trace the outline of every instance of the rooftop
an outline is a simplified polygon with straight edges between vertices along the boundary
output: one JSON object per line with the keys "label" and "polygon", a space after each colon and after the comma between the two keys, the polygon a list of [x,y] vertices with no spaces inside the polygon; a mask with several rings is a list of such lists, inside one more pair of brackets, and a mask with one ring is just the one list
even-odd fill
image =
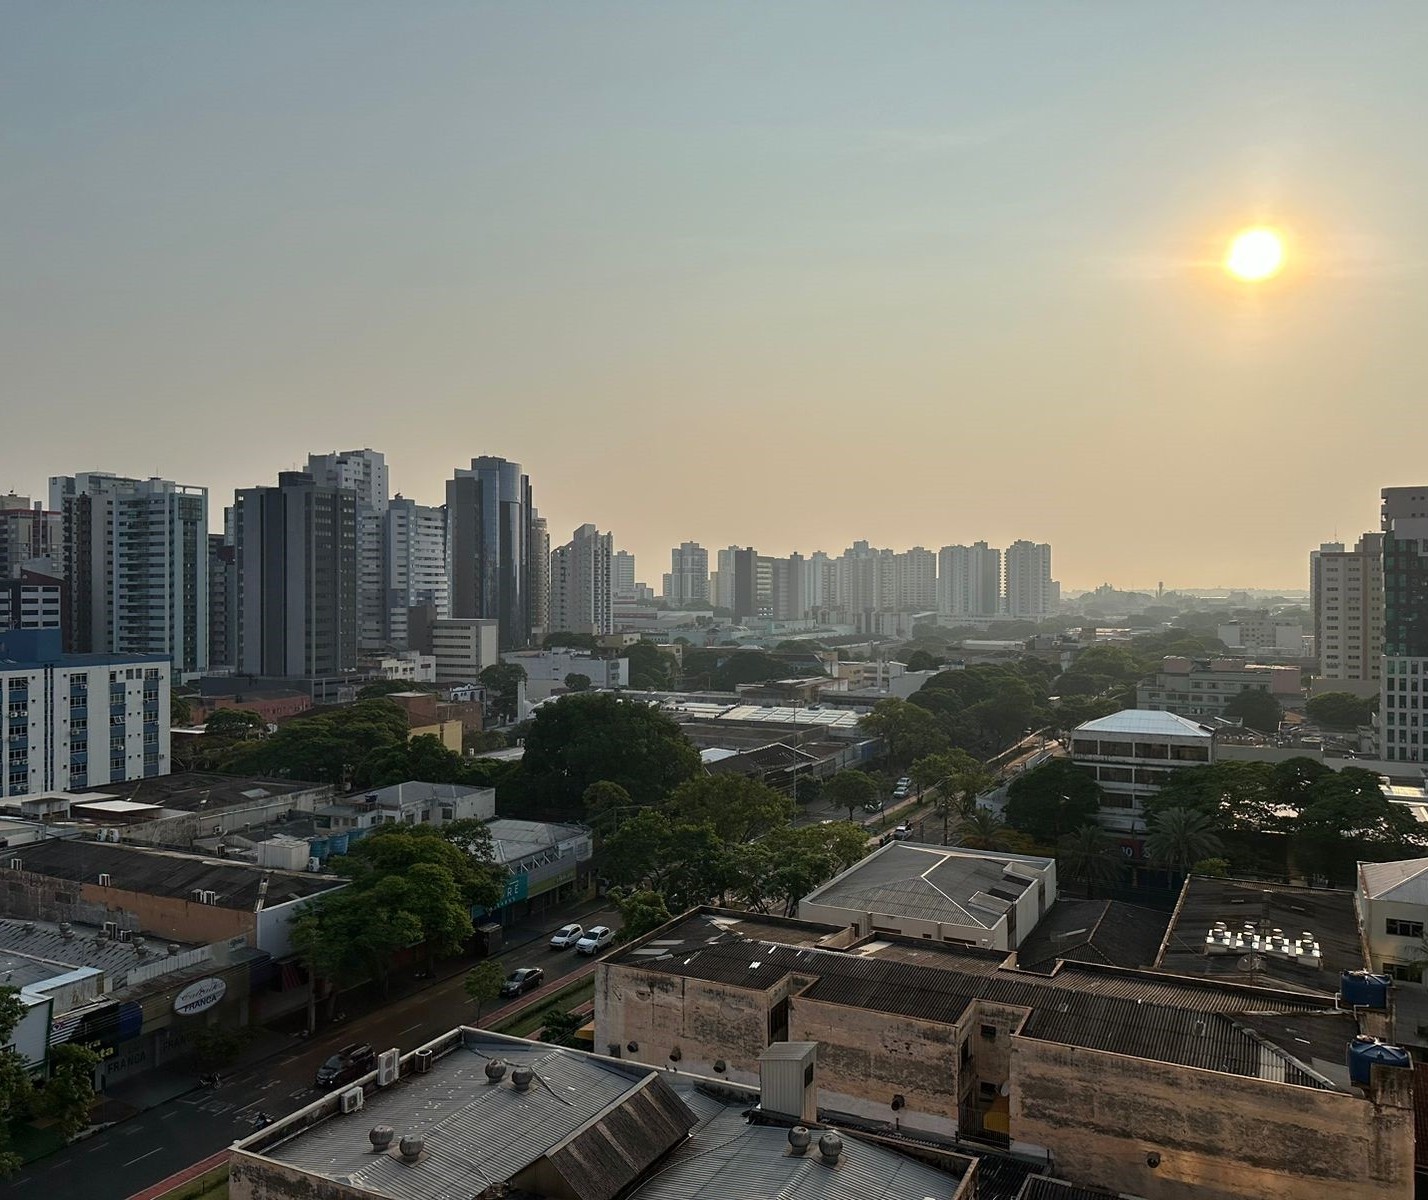
{"label": "rooftop", "polygon": [[1379,863],[1362,862],[1358,864],[1360,888],[1368,899],[1428,905],[1428,858],[1413,859]]}
{"label": "rooftop", "polygon": [[887,914],[987,929],[995,928],[1011,906],[1038,882],[1054,861],[1047,858],[891,841],[804,898],[802,903],[844,909],[861,913]]}
{"label": "rooftop", "polygon": [[100,874],[108,874],[112,889],[189,900],[194,891],[212,891],[216,907],[254,911],[263,879],[269,880],[264,903],[269,906],[314,895],[341,885],[341,881],[328,876],[281,871],[125,844],[73,839],[59,839],[27,844],[8,854],[7,863],[18,860],[21,872],[97,885]]}
{"label": "rooftop", "polygon": [[1209,727],[1169,712],[1148,710],[1126,709],[1099,719],[1083,723],[1073,731],[1073,735],[1087,733],[1103,735],[1113,734],[1147,736],[1187,736],[1210,740],[1212,733]]}
{"label": "rooftop", "polygon": [[822,948],[749,937],[730,913],[703,908],[608,957],[609,968],[626,967],[760,991],[776,987],[793,971],[813,981],[796,991],[808,999],[947,1024],[956,1022],[978,1000],[1027,1009],[1019,1036],[1198,1068],[1316,1088],[1338,1087],[1323,1071],[1341,1071],[1344,1048],[1358,1030],[1352,1015],[1336,1012],[1328,999],[1247,986],[1223,980],[1205,980],[1064,961],[1048,975],[1019,970],[1000,952],[894,937],[867,939],[844,950]]}
{"label": "rooftop", "polygon": [[[1211,976],[1329,997],[1338,991],[1340,971],[1366,968],[1352,891],[1319,889],[1250,881],[1193,876],[1186,880],[1158,967],[1185,976]],[[1320,954],[1317,966],[1284,952],[1250,953],[1216,945],[1212,954],[1207,938],[1218,922],[1223,922],[1231,935],[1242,934],[1247,923],[1266,935],[1280,929],[1291,947],[1308,932]]]}
{"label": "rooftop", "polygon": [[169,809],[189,811],[257,803],[270,798],[285,796],[330,786],[320,783],[196,772],[185,772],[166,776],[91,786],[91,792],[164,807]]}
{"label": "rooftop", "polygon": [[590,829],[581,825],[499,818],[486,822],[491,834],[495,859],[502,864],[518,863],[547,855],[563,843],[590,837]]}
{"label": "rooftop", "polygon": [[817,759],[812,755],[783,743],[775,743],[755,749],[704,761],[705,768],[711,775],[726,774],[749,775],[791,770],[816,763]]}
{"label": "rooftop", "polygon": [[155,937],[141,938],[140,943],[112,940],[95,927],[78,924],[61,926],[47,922],[0,919],[0,985],[22,986],[50,979],[76,969],[93,968],[104,972],[114,985],[121,985],[131,969],[169,955],[194,948]]}
{"label": "rooftop", "polygon": [[1063,897],[1052,905],[1017,950],[1018,962],[1023,969],[1049,969],[1059,959],[1130,968],[1147,968],[1155,965],[1170,919],[1169,913],[1112,900],[1069,900]]}
{"label": "rooftop", "polygon": [[[562,1195],[577,1200],[712,1200],[730,1195],[730,1179],[741,1179],[740,1194],[813,1200],[875,1196],[882,1200],[918,1200],[953,1193],[956,1177],[881,1146],[846,1137],[836,1166],[825,1166],[815,1148],[802,1155],[791,1154],[785,1127],[751,1123],[745,1115],[757,1098],[751,1093],[577,1051],[462,1029],[431,1044],[436,1057],[426,1074],[407,1069],[397,1083],[382,1089],[369,1085],[360,1114],[343,1115],[330,1106],[316,1115],[297,1114],[239,1144],[234,1172],[259,1171],[264,1158],[336,1185],[331,1194],[411,1200],[465,1200],[508,1185],[513,1195]],[[416,1162],[404,1162],[398,1147],[376,1151],[369,1135],[378,1124],[425,1141]],[[530,1088],[519,1091],[513,1082],[517,1068],[533,1072]],[[496,1082],[486,1072],[492,1062],[505,1066]]]}

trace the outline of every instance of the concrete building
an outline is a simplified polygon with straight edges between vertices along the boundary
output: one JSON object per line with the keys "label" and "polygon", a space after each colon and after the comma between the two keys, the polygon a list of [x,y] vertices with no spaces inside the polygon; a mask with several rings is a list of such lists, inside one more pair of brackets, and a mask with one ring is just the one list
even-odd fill
{"label": "concrete building", "polygon": [[741,550],[736,545],[717,551],[715,576],[711,580],[712,597],[715,607],[733,611],[736,603],[735,594],[736,578],[735,557]]}
{"label": "concrete building", "polygon": [[988,618],[997,615],[1001,610],[1002,567],[1000,550],[989,547],[984,540],[968,546],[948,546],[941,549],[938,558],[938,585],[937,608],[941,614],[957,617]]}
{"label": "concrete building", "polygon": [[531,485],[520,464],[490,455],[474,458],[470,469],[458,469],[447,485],[448,540],[451,568],[450,599],[452,617],[498,620],[501,649],[522,649],[531,643],[538,597],[535,588],[535,523],[538,517],[533,505]]}
{"label": "concrete building", "polygon": [[708,552],[699,543],[686,541],[671,551],[671,570],[666,579],[664,598],[669,604],[676,606],[689,606],[704,605],[710,602],[710,577]]}
{"label": "concrete building", "polygon": [[1070,738],[1070,759],[1090,772],[1105,794],[1097,819],[1110,830],[1133,833],[1145,831],[1142,812],[1145,798],[1157,793],[1172,771],[1210,764],[1214,761],[1214,737],[1212,729],[1172,713],[1137,709],[1121,711],[1076,727]]}
{"label": "concrete building", "polygon": [[590,679],[592,688],[610,690],[629,687],[629,659],[621,657],[597,657],[586,651],[553,649],[544,651],[507,652],[501,655],[501,661],[520,665],[526,672],[525,694],[528,701],[536,703],[566,689],[565,678],[572,674],[585,675]]}
{"label": "concrete building", "polygon": [[300,1196],[334,1200],[462,1200],[499,1196],[525,1200],[711,1200],[722,1197],[806,1200],[1003,1200],[996,1192],[978,1188],[979,1159],[925,1145],[901,1151],[895,1136],[865,1137],[818,1126],[817,1046],[782,1046],[764,1057],[762,1088],[732,1086],[713,1072],[703,1078],[619,1059],[573,1050],[462,1027],[380,1066],[366,1077],[234,1144],[227,1191],[232,1200],[288,1200]]}
{"label": "concrete building", "polygon": [[547,520],[533,511],[530,525],[531,535],[531,596],[532,644],[539,645],[547,634],[553,631],[550,626],[550,556],[551,550]]}
{"label": "concrete building", "polygon": [[[614,584],[612,573],[614,556],[612,534],[600,534],[595,525],[587,523],[576,529],[570,542],[553,550],[550,557],[550,631],[604,635],[614,632],[613,616]],[[630,563],[632,576],[633,560],[631,556]]]}
{"label": "concrete building", "polygon": [[1217,633],[1219,640],[1232,650],[1276,652],[1296,656],[1303,652],[1304,640],[1304,628],[1299,618],[1275,616],[1266,611],[1245,614],[1218,626]]}
{"label": "concrete building", "polygon": [[384,454],[368,449],[309,455],[307,470],[319,486],[351,490],[356,497],[357,597],[358,646],[360,654],[377,652],[389,644],[386,635],[386,555],[384,545],[386,530],[384,517],[389,501],[389,478]]}
{"label": "concrete building", "polygon": [[614,597],[622,602],[631,603],[640,597],[637,590],[635,556],[626,550],[614,551],[611,558],[611,585]]}
{"label": "concrete building", "polygon": [[819,1110],[917,1134],[995,1139],[1070,1183],[1153,1200],[1211,1200],[1411,1197],[1414,1186],[1413,1071],[1376,1065],[1355,1088],[1346,1069],[1347,1048],[1356,1036],[1382,1032],[1387,1013],[1292,991],[1063,960],[1051,973],[1019,970],[1003,951],[701,908],[596,961],[595,1042],[653,1066],[677,1063],[680,1072],[715,1073],[737,1084],[754,1080],[768,1051],[778,1043],[818,1043]]}
{"label": "concrete building", "polygon": [[0,795],[13,797],[61,789],[80,789],[113,781],[148,778],[169,773],[171,666],[166,656],[100,655],[69,655],[62,653],[59,629],[14,631],[0,634],[0,693],[5,700],[4,773]]}
{"label": "concrete building", "polygon": [[[1428,995],[1425,983],[1425,932],[1428,928],[1428,857],[1394,862],[1359,863],[1355,902],[1372,969],[1397,981],[1402,988]],[[1426,1031],[1417,1031],[1415,1041],[1422,1042]]]}
{"label": "concrete building", "polygon": [[1059,609],[1060,598],[1059,585],[1052,577],[1052,549],[1049,544],[1018,540],[1006,549],[1004,560],[1004,580],[1003,595],[1006,614],[1012,618],[1039,621],[1055,614]]}
{"label": "concrete building", "polygon": [[446,512],[444,508],[420,505],[399,495],[388,504],[382,519],[383,587],[381,638],[384,645],[401,650],[411,649],[408,610],[429,605],[437,619],[450,617]]}
{"label": "concrete building", "polygon": [[895,555],[894,606],[899,610],[935,610],[938,602],[937,577],[937,554],[919,546]]}
{"label": "concrete building", "polygon": [[21,567],[17,574],[8,578],[0,578],[0,633],[13,630],[53,629],[63,631],[68,592],[67,584],[63,579]]}
{"label": "concrete building", "polygon": [[801,920],[852,928],[854,935],[893,933],[908,937],[1014,951],[1056,900],[1056,864],[1054,859],[891,841],[800,900],[798,909]]}
{"label": "concrete building", "polygon": [[503,923],[526,919],[568,900],[584,889],[589,881],[585,878],[593,857],[593,837],[590,829],[582,825],[499,818],[487,822],[492,838],[494,860],[509,871],[507,886],[497,911]]}
{"label": "concrete building", "polygon": [[1302,698],[1302,676],[1299,667],[1249,663],[1243,659],[1226,658],[1194,660],[1181,656],[1167,656],[1156,674],[1137,685],[1137,707],[1145,710],[1170,712],[1186,718],[1225,718],[1225,709],[1242,691],[1255,690],[1266,691],[1282,704],[1292,704]]}
{"label": "concrete building", "polygon": [[430,610],[413,609],[414,619],[410,639],[414,648],[435,658],[435,678],[437,683],[445,685],[477,682],[482,671],[499,661],[499,623],[493,619],[434,618],[427,615]]}
{"label": "concrete building", "polygon": [[1380,756],[1388,761],[1428,763],[1428,486],[1382,489],[1383,571],[1385,612],[1380,715]]}
{"label": "concrete building", "polygon": [[146,480],[124,478],[100,471],[50,478],[50,508],[63,514],[63,569],[70,591],[70,618],[65,647],[73,653],[168,655],[177,672],[203,672],[208,666],[208,489],[155,478]]}
{"label": "concrete building", "polygon": [[31,502],[29,497],[12,494],[0,495],[0,581],[12,579],[25,567],[49,574],[61,574],[64,566],[63,517],[61,512],[45,509],[40,501]]}
{"label": "concrete building", "polygon": [[1340,543],[1327,543],[1311,554],[1311,600],[1319,678],[1315,689],[1326,691],[1347,691],[1362,697],[1379,694],[1383,648],[1384,597],[1383,588],[1383,534],[1366,532],[1350,552]]}
{"label": "concrete building", "polygon": [[233,669],[236,664],[237,632],[237,598],[238,590],[236,549],[226,534],[208,534],[208,623],[209,639],[208,662],[210,670]]}

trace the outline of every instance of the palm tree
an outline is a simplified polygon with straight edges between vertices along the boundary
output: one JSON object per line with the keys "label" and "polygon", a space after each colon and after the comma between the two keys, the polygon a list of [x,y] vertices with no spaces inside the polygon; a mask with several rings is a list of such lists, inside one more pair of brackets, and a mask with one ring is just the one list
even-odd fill
{"label": "palm tree", "polygon": [[1209,818],[1199,810],[1183,808],[1168,808],[1152,818],[1150,831],[1145,842],[1146,855],[1151,861],[1172,871],[1187,872],[1197,862],[1218,855],[1222,848],[1221,840],[1213,831]]}
{"label": "palm tree", "polygon": [[1057,849],[1058,864],[1068,879],[1085,881],[1088,899],[1092,898],[1096,885],[1109,885],[1115,882],[1121,873],[1121,866],[1114,854],[1109,839],[1099,825],[1088,824],[1062,838]]}
{"label": "palm tree", "polygon": [[985,807],[976,807],[960,820],[957,828],[959,843],[964,847],[982,850],[1003,850],[1007,848],[1010,830],[996,813]]}

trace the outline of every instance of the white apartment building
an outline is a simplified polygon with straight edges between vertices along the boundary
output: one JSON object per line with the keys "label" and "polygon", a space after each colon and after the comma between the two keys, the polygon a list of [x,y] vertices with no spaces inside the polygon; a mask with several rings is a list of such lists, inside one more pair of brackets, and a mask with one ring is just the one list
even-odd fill
{"label": "white apartment building", "polygon": [[1310,555],[1311,597],[1319,678],[1316,688],[1322,691],[1347,691],[1366,698],[1380,691],[1384,628],[1383,533],[1365,533],[1351,551],[1341,543],[1325,543]]}
{"label": "white apartment building", "polygon": [[62,653],[59,629],[0,632],[0,694],[4,700],[4,774],[0,776],[0,795],[11,797],[91,787],[170,773],[170,704],[171,670],[168,657]]}
{"label": "white apartment building", "polygon": [[501,656],[501,662],[519,664],[526,672],[525,692],[529,702],[536,703],[566,688],[565,681],[568,675],[584,675],[590,679],[592,688],[610,690],[629,687],[629,663],[627,658],[598,658],[585,651],[563,650],[505,652]]}
{"label": "white apartment building", "polygon": [[389,502],[389,478],[384,454],[370,449],[309,455],[307,471],[319,486],[343,488],[355,493],[357,500],[357,630],[359,652],[368,653],[386,646],[386,586],[383,541],[385,530],[383,517]]}
{"label": "white apartment building", "polygon": [[937,604],[937,554],[918,546],[894,556],[895,579],[894,594],[894,605],[899,611],[912,609],[927,610],[935,609]]}
{"label": "white apartment building", "polygon": [[435,681],[440,684],[476,683],[483,670],[499,661],[499,623],[496,619],[480,618],[443,618],[431,622],[429,631],[430,651],[435,660]]}
{"label": "white apartment building", "polygon": [[549,624],[550,610],[550,563],[551,551],[547,520],[532,509],[529,527],[530,547],[530,581],[531,641],[538,646],[547,633],[554,632]]}
{"label": "white apartment building", "polygon": [[968,546],[957,545],[942,547],[938,556],[937,608],[941,614],[976,619],[994,617],[1001,611],[1002,557],[1000,550],[990,547],[984,540]]}
{"label": "white apartment building", "polygon": [[49,479],[50,509],[62,513],[63,569],[70,588],[70,614],[67,642],[75,652],[127,655],[168,655],[179,672],[203,672],[208,666],[208,489],[155,478],[141,481],[98,471]]}
{"label": "white apartment building", "polygon": [[1229,649],[1249,651],[1267,651],[1285,655],[1300,655],[1304,647],[1304,629],[1298,618],[1274,616],[1265,611],[1245,615],[1217,627],[1217,636]]}
{"label": "white apartment building", "polygon": [[611,557],[611,584],[615,599],[624,602],[634,602],[638,597],[636,579],[635,557],[630,551],[615,551]]}
{"label": "white apartment building", "polygon": [[1044,619],[1058,612],[1060,600],[1059,584],[1052,578],[1052,549],[1049,544],[1018,540],[1006,549],[1004,560],[1005,579],[1003,591],[1006,614],[1014,618],[1037,621]]}
{"label": "white apartment building", "polygon": [[0,579],[0,633],[13,629],[62,629],[64,582],[60,579],[23,569],[15,579]]}
{"label": "white apartment building", "polygon": [[718,550],[716,555],[717,571],[710,585],[714,589],[714,606],[732,611],[735,606],[735,584],[736,572],[735,567],[736,555],[741,551],[738,546],[732,546]]}
{"label": "white apartment building", "polygon": [[1302,693],[1302,677],[1299,667],[1255,664],[1239,659],[1192,660],[1181,655],[1163,658],[1159,671],[1137,685],[1137,709],[1170,712],[1188,718],[1223,718],[1225,709],[1236,696],[1246,690],[1259,690],[1271,693],[1282,705],[1299,699]]}
{"label": "white apartment building", "polygon": [[665,576],[664,598],[672,605],[695,605],[708,603],[710,599],[710,580],[708,551],[696,542],[685,542],[671,551],[671,572]]}
{"label": "white apartment building", "polygon": [[382,548],[384,557],[383,639],[386,645],[399,649],[409,647],[408,609],[429,604],[438,619],[450,616],[445,508],[420,505],[399,495],[390,502],[383,516]]}
{"label": "white apartment building", "polygon": [[1211,764],[1214,760],[1214,736],[1210,728],[1168,712],[1125,710],[1078,726],[1070,736],[1070,758],[1089,770],[1105,793],[1098,816],[1099,823],[1116,832],[1144,833],[1145,823],[1142,813],[1145,799],[1157,793],[1172,771]]}
{"label": "white apartment building", "polygon": [[808,611],[815,612],[838,607],[839,603],[836,562],[823,551],[812,553],[805,563],[805,599]]}
{"label": "white apartment building", "polygon": [[1380,757],[1397,762],[1428,763],[1428,484],[1415,487],[1384,488],[1382,494],[1384,621],[1380,716]]}
{"label": "white apartment building", "polygon": [[613,539],[611,534],[600,534],[595,525],[587,523],[575,530],[570,542],[552,551],[550,558],[550,616],[551,632],[567,632],[600,635],[613,633]]}

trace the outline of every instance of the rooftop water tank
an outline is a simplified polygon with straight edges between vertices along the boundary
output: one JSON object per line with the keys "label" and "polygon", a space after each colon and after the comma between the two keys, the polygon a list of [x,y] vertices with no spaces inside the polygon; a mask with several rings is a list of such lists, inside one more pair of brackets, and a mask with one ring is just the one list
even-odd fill
{"label": "rooftop water tank", "polygon": [[1389,1067],[1406,1068],[1411,1067],[1411,1057],[1405,1050],[1368,1035],[1359,1035],[1348,1046],[1347,1062],[1351,1084],[1365,1088],[1370,1084],[1372,1067],[1375,1063]]}
{"label": "rooftop water tank", "polygon": [[1382,1010],[1387,1008],[1390,979],[1386,976],[1373,974],[1364,970],[1342,971],[1340,993],[1344,1007],[1363,1007]]}

